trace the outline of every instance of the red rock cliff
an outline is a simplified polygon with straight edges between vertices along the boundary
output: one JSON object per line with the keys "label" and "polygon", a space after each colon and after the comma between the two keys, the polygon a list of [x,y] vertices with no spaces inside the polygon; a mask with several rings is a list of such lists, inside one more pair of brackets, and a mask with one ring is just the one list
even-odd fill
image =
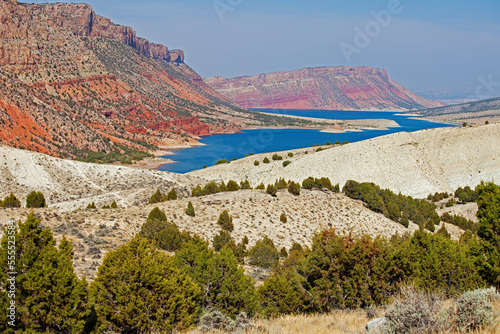
{"label": "red rock cliff", "polygon": [[147,40],[143,38],[137,37],[136,32],[130,27],[114,24],[110,19],[100,16],[95,13],[90,5],[84,4],[45,4],[41,6],[50,18],[59,26],[70,29],[75,35],[83,37],[106,37],[121,42],[138,50],[144,55],[150,58],[168,61],[174,61],[179,63],[184,61],[184,55],[182,51],[176,50],[173,55],[173,59],[171,59],[171,54],[166,46],[159,44],[151,43]]}
{"label": "red rock cliff", "polygon": [[309,68],[293,71],[264,74],[227,79],[221,77],[209,78],[204,81],[224,96],[247,108],[319,109],[346,110],[407,110],[441,106],[440,102],[428,100],[418,96],[392,80],[384,69],[377,69],[369,67],[321,67],[319,68]]}

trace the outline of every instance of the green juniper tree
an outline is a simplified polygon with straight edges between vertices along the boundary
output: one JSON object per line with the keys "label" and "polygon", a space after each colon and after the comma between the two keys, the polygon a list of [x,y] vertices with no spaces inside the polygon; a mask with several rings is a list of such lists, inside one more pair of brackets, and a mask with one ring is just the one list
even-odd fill
{"label": "green juniper tree", "polygon": [[39,192],[33,191],[27,195],[26,202],[26,207],[29,208],[41,208],[46,207],[46,202],[43,193]]}
{"label": "green juniper tree", "polygon": [[246,312],[250,316],[256,313],[256,295],[254,285],[252,279],[244,274],[244,270],[239,264],[237,259],[230,248],[226,245],[218,253],[208,248],[208,243],[198,239],[186,243],[175,255],[175,260],[178,266],[186,270],[191,277],[196,281],[201,288],[202,292],[202,297],[201,305],[203,309],[209,309],[218,310],[223,313],[233,317],[242,312]]}
{"label": "green juniper tree", "polygon": [[91,287],[91,296],[97,318],[97,325],[96,332],[111,331],[126,333],[153,332],[169,332],[188,328],[195,322],[199,311],[200,289],[194,281],[182,270],[175,266],[171,257],[155,249],[153,244],[141,237],[137,236],[129,242],[118,249],[107,254]]}
{"label": "green juniper tree", "polygon": [[195,211],[193,205],[191,201],[189,201],[185,212],[188,215],[194,217],[195,215]]}
{"label": "green juniper tree", "polygon": [[22,205],[21,204],[18,198],[11,192],[10,195],[6,196],[3,201],[0,201],[0,207],[9,208],[18,208]]}
{"label": "green juniper tree", "polygon": [[[85,325],[85,321],[89,314],[87,299],[87,283],[77,278],[73,266],[73,246],[64,236],[58,247],[49,228],[42,228],[40,220],[31,212],[24,223],[19,223],[19,227],[15,234],[15,256],[16,288],[15,292],[16,310],[16,331],[38,333],[52,332],[63,333],[81,333]],[[13,271],[8,266],[8,246],[9,246],[7,233],[3,234],[0,250],[0,300],[6,301],[5,293],[9,277],[7,273]],[[0,329],[5,330],[6,323],[2,321],[0,325]],[[2,312],[0,319],[6,314]]]}
{"label": "green juniper tree", "polygon": [[219,218],[217,222],[217,224],[221,226],[221,228],[229,232],[232,232],[234,228],[234,225],[232,221],[232,216],[230,216],[227,210],[224,210],[219,216]]}

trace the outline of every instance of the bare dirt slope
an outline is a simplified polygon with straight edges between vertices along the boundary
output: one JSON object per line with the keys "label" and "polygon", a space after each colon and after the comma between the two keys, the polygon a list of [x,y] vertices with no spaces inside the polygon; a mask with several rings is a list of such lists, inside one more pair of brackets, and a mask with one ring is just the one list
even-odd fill
{"label": "bare dirt slope", "polygon": [[[286,160],[291,160],[291,165],[283,168],[282,161],[272,161],[273,153],[255,155],[227,164],[219,165],[186,174],[216,181],[241,180],[248,179],[253,187],[262,182],[266,184],[273,183],[280,177],[299,182],[310,176],[319,177],[329,177],[333,183],[339,183],[342,187],[349,178],[361,182],[373,182],[382,187],[411,196],[422,198],[433,192],[451,192],[461,186],[476,186],[481,180],[499,182],[500,178],[500,123],[482,126],[465,128],[441,128],[408,133],[398,133],[346,145],[332,147],[320,152],[315,152],[315,148],[294,150],[292,159],[286,155],[290,152],[277,152]],[[269,164],[262,163],[265,157],[271,160]],[[259,166],[253,166],[256,160],[260,161]]]}
{"label": "bare dirt slope", "polygon": [[50,207],[58,208],[63,211],[74,210],[84,207],[92,201],[98,206],[108,205],[114,200],[121,206],[125,207],[147,203],[148,198],[158,187],[164,192],[173,188],[180,194],[187,194],[194,185],[203,181],[192,177],[171,173],[114,165],[101,165],[61,159],[38,153],[4,146],[0,146],[0,195],[2,199],[12,191],[21,201],[24,206],[26,195],[32,191],[42,191]]}

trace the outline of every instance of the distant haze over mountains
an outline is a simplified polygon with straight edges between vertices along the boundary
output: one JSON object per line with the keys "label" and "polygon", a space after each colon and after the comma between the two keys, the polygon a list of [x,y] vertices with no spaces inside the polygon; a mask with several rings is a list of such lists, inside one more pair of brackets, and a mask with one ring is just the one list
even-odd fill
{"label": "distant haze over mountains", "polygon": [[420,109],[443,106],[441,102],[426,99],[415,94],[391,79],[385,70],[368,67],[317,67],[285,72],[280,72],[227,79],[221,77],[205,78],[205,82],[220,94],[246,108],[318,109],[345,110],[357,110],[400,111]]}

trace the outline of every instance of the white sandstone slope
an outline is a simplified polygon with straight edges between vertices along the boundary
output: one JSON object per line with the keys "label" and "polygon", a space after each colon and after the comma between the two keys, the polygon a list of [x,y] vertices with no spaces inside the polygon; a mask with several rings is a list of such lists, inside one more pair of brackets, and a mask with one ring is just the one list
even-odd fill
{"label": "white sandstone slope", "polygon": [[26,196],[30,191],[40,191],[44,194],[49,206],[59,208],[63,210],[73,210],[84,207],[93,200],[97,206],[108,205],[114,200],[121,206],[128,206],[145,202],[157,188],[165,189],[174,188],[179,192],[186,193],[196,184],[201,182],[194,178],[172,173],[113,165],[94,164],[56,158],[44,154],[2,146],[0,146],[0,199],[2,199],[12,191],[23,203]]}
{"label": "white sandstone slope", "polygon": [[[342,186],[350,179],[360,182],[373,182],[383,188],[388,188],[394,191],[420,198],[425,197],[430,193],[446,191],[450,192],[459,187],[468,186],[476,186],[482,180],[487,181],[500,182],[500,123],[476,127],[460,128],[442,128],[426,130],[410,133],[398,133],[341,146],[332,147],[320,152],[315,152],[315,148],[278,152],[286,160],[290,160],[291,164],[286,167],[281,166],[283,161],[272,161],[272,153],[255,155],[227,164],[215,166],[188,174],[209,180],[222,181],[248,179],[252,186],[271,183],[280,177],[299,182],[310,176],[319,177],[329,177],[333,183],[338,183]],[[268,165],[261,162],[267,156],[272,162]],[[287,156],[288,151],[294,153],[293,159]],[[260,166],[254,166],[255,159],[260,161]]]}

